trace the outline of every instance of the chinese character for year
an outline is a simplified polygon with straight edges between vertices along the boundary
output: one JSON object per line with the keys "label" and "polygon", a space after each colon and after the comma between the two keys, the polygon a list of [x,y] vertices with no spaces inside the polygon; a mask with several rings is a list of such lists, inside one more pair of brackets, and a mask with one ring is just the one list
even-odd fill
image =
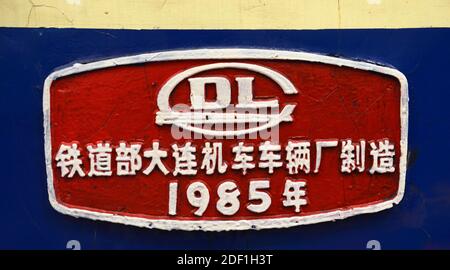
{"label": "chinese character for year", "polygon": [[246,174],[248,169],[253,169],[255,166],[255,164],[251,162],[253,161],[253,156],[247,154],[253,152],[254,148],[253,146],[244,146],[244,142],[240,142],[237,146],[232,147],[232,152],[235,153],[234,164],[232,165],[232,169],[234,169],[238,170],[242,169],[243,175],[245,175]]}
{"label": "chinese character for year", "polygon": [[342,144],[340,157],[342,161],[341,164],[341,172],[346,173],[350,173],[357,169],[359,172],[363,172],[365,168],[365,147],[366,143],[365,140],[361,140],[359,144],[355,144],[350,140],[343,140]]}
{"label": "chinese character for year", "polygon": [[147,168],[142,172],[147,175],[151,173],[155,167],[156,166],[159,168],[164,175],[167,175],[169,172],[164,165],[161,160],[161,158],[166,158],[167,156],[167,151],[161,150],[159,148],[159,142],[153,142],[152,146],[154,147],[151,149],[146,149],[144,152],[144,157],[152,159],[151,160],[151,161]]}
{"label": "chinese character for year", "polygon": [[373,164],[370,170],[370,173],[373,174],[376,172],[378,173],[395,172],[394,161],[395,152],[394,149],[394,144],[390,143],[388,139],[385,139],[378,141],[378,147],[375,142],[371,142],[370,145],[372,149],[370,153],[373,157]]}
{"label": "chinese character for year", "polygon": [[109,143],[97,143],[97,146],[92,145],[88,145],[87,148],[89,152],[90,164],[90,170],[88,174],[90,176],[112,176],[111,165],[111,155],[112,149]]}
{"label": "chinese character for year", "polygon": [[71,178],[73,177],[75,173],[78,173],[81,177],[86,176],[81,167],[82,162],[79,158],[80,156],[80,152],[76,143],[72,143],[71,145],[61,144],[61,145],[56,155],[55,159],[57,162],[57,167],[61,167],[61,177],[65,177],[68,173],[68,177]]}
{"label": "chinese character for year", "polygon": [[265,142],[259,146],[259,150],[261,153],[259,165],[259,168],[268,168],[269,170],[269,174],[272,174],[274,168],[282,167],[281,156],[279,153],[275,153],[275,152],[279,152],[281,150],[281,146],[272,144],[271,143],[270,141]]}
{"label": "chinese character for year", "polygon": [[305,141],[295,142],[289,141],[286,147],[287,156],[286,158],[287,162],[287,167],[289,170],[289,174],[297,174],[299,170],[303,170],[305,173],[309,173],[310,169],[310,141]]}
{"label": "chinese character for year", "polygon": [[117,167],[117,175],[121,176],[122,175],[136,175],[136,171],[140,170],[142,166],[142,159],[139,153],[141,148],[141,144],[132,144],[128,147],[125,142],[121,142],[116,149],[117,157],[116,155]]}
{"label": "chinese character for year", "polygon": [[285,200],[283,200],[283,206],[287,207],[292,206],[296,207],[295,208],[295,212],[300,212],[300,207],[307,204],[307,200],[304,198],[306,194],[306,191],[302,189],[306,186],[306,182],[302,181],[295,181],[287,180],[285,184],[285,187],[283,195],[285,198]]}
{"label": "chinese character for year", "polygon": [[211,144],[208,142],[206,142],[204,147],[202,150],[203,155],[204,153],[203,163],[202,161],[201,169],[206,169],[206,174],[210,175],[214,173],[217,164],[217,169],[219,173],[223,173],[227,170],[227,165],[224,161],[223,163],[222,150],[222,143],[213,143],[211,148]]}
{"label": "chinese character for year", "polygon": [[175,168],[173,174],[175,177],[177,174],[186,175],[195,175],[197,172],[196,168],[197,164],[195,155],[196,149],[194,146],[191,146],[191,142],[187,142],[184,147],[180,147],[176,144],[171,145],[174,151],[172,155],[175,159]]}

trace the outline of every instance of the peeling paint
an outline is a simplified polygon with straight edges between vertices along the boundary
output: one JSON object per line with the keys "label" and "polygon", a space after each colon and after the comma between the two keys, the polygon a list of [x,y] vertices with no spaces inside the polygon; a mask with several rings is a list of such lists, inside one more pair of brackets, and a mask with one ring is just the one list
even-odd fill
{"label": "peeling paint", "polygon": [[380,0],[353,1],[345,0],[285,0],[281,1],[273,0],[220,0],[214,1],[200,0],[184,1],[158,0],[148,1],[130,0],[126,1],[116,0],[99,0],[93,1],[71,0],[31,0],[27,1],[4,0],[0,1],[0,26],[7,27],[46,27],[69,28],[124,29],[342,29],[375,28],[411,28],[434,27],[450,27],[450,1],[434,0],[425,1],[411,0],[384,1]]}
{"label": "peeling paint", "polygon": [[[43,4],[35,4],[32,0],[28,0],[28,1],[31,5],[31,7],[28,14],[26,27],[27,26],[30,26],[32,15],[34,14],[35,21],[37,16],[36,12],[37,13],[36,9],[43,8],[52,9],[56,11],[62,15],[64,19],[72,25],[73,25],[73,20],[68,17],[63,11],[54,6],[47,5]],[[75,1],[77,0],[73,0],[71,1]]]}

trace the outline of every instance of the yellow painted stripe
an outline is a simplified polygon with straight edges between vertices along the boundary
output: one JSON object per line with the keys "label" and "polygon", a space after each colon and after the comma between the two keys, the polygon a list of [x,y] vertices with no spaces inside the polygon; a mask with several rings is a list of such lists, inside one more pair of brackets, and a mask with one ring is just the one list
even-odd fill
{"label": "yellow painted stripe", "polygon": [[450,27],[450,0],[0,0],[0,26],[7,27],[43,27],[76,28],[131,29],[308,29],[397,28]]}

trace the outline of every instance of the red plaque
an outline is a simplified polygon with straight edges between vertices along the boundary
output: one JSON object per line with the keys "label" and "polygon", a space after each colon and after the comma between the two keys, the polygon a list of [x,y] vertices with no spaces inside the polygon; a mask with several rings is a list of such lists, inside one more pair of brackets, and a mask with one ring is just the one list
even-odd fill
{"label": "red plaque", "polygon": [[373,64],[307,53],[269,50],[239,49],[206,49],[200,50],[161,52],[75,65],[52,73],[44,84],[44,117],[47,171],[50,202],[57,211],[69,215],[151,228],[193,230],[234,230],[285,227],[341,219],[358,214],[378,212],[400,202],[404,191],[406,168],[408,99],[406,78],[398,70]]}

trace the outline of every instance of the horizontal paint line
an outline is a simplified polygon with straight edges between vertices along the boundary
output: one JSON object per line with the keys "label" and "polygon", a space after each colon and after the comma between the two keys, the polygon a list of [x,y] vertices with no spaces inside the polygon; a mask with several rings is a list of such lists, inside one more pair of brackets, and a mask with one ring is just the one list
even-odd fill
{"label": "horizontal paint line", "polygon": [[0,0],[0,27],[32,27],[80,28],[115,29],[349,29],[372,28],[413,28],[436,27],[450,27],[450,0],[146,0],[12,0]]}

